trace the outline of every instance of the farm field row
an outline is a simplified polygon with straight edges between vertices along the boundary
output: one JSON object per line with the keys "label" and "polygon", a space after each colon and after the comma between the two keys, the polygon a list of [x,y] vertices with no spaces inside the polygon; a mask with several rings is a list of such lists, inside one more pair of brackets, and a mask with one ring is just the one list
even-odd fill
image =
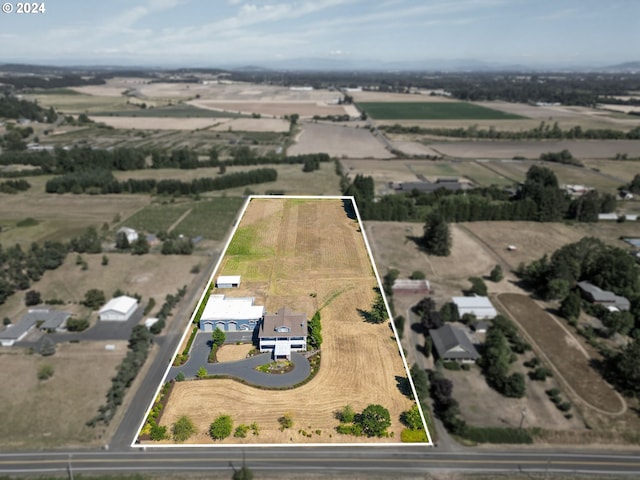
{"label": "farm field row", "polygon": [[[242,283],[232,296],[254,296],[256,304],[265,306],[270,313],[286,305],[293,310],[305,312],[308,318],[320,309],[323,324],[322,364],[316,376],[303,386],[290,390],[260,390],[231,380],[219,379],[176,383],[161,417],[161,424],[169,426],[181,415],[187,415],[195,422],[198,432],[188,443],[213,443],[207,433],[209,424],[220,414],[230,415],[236,425],[258,423],[260,434],[242,439],[230,438],[224,442],[269,444],[290,443],[326,443],[399,442],[401,427],[399,414],[411,407],[412,402],[400,392],[396,382],[407,374],[398,351],[398,345],[387,324],[376,325],[364,322],[357,309],[368,310],[373,302],[376,282],[358,223],[347,216],[348,206],[339,199],[271,199],[255,198],[250,201],[216,275],[242,275]],[[337,434],[335,412],[350,403],[358,412],[367,405],[378,403],[390,409],[392,437],[371,439]],[[277,419],[286,413],[292,415],[294,426],[290,429],[281,429]],[[311,437],[301,434],[301,430],[312,433]]]}
{"label": "farm field row", "polygon": [[518,115],[503,112],[475,104],[464,102],[360,102],[357,106],[375,120],[416,119],[435,119],[440,120],[463,119],[486,120],[516,119],[525,118]]}
{"label": "farm field row", "polygon": [[393,156],[385,147],[383,141],[375,137],[368,129],[349,126],[324,123],[314,123],[306,122],[301,124],[301,132],[297,135],[295,143],[288,150],[288,155],[295,155],[313,153],[327,153],[332,156],[340,158],[389,158]]}

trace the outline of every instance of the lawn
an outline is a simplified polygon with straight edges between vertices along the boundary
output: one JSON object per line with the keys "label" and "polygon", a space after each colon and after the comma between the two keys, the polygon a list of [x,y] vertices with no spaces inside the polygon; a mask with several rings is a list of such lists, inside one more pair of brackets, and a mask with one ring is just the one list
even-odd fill
{"label": "lawn", "polygon": [[464,102],[361,102],[357,106],[375,120],[414,119],[438,119],[442,120],[469,119],[485,120],[524,119],[524,117]]}

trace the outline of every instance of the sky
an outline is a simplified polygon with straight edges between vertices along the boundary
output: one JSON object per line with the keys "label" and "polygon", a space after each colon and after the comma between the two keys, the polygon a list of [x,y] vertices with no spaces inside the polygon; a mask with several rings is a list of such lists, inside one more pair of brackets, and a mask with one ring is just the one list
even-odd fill
{"label": "sky", "polygon": [[443,63],[470,62],[533,66],[602,66],[640,60],[640,0],[247,0],[44,0],[45,12],[34,14],[0,13],[0,63],[35,63],[53,65],[97,65],[210,67],[306,65],[301,59],[314,59],[310,64],[361,67],[436,66]]}

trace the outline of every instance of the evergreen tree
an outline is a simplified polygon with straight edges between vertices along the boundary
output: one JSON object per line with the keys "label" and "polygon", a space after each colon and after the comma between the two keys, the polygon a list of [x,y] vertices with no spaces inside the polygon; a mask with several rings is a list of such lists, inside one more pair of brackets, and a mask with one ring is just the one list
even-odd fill
{"label": "evergreen tree", "polygon": [[440,256],[449,256],[450,254],[452,241],[448,223],[439,214],[433,214],[428,217],[424,230],[424,234],[422,238],[422,245],[429,254]]}

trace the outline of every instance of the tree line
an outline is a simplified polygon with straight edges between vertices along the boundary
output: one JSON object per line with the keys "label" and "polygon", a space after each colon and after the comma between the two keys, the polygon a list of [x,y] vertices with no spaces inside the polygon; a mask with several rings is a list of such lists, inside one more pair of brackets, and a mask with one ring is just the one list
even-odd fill
{"label": "tree line", "polygon": [[189,182],[179,180],[131,179],[118,181],[110,170],[100,170],[73,172],[53,178],[46,182],[45,189],[46,193],[56,193],[60,194],[69,193],[111,194],[128,193],[151,193],[171,195],[188,195],[249,185],[276,181],[278,176],[277,170],[269,168],[262,168],[241,172],[233,173],[214,178],[210,177],[196,178]]}
{"label": "tree line", "polygon": [[498,130],[492,126],[487,129],[479,128],[476,124],[468,127],[450,128],[431,128],[415,126],[404,126],[396,124],[390,126],[380,125],[380,129],[389,133],[402,134],[411,134],[432,135],[448,137],[500,140],[528,140],[569,139],[596,139],[619,140],[625,139],[632,140],[640,139],[640,127],[636,127],[628,131],[612,129],[584,129],[580,126],[564,129],[560,128],[557,121],[552,125],[542,121],[539,126],[526,130],[513,131],[505,130]]}
{"label": "tree line", "polygon": [[611,194],[592,191],[580,197],[572,199],[560,188],[555,172],[545,167],[533,165],[528,171],[524,182],[516,193],[496,187],[488,187],[476,188],[470,191],[450,191],[443,188],[432,192],[415,191],[382,196],[374,200],[374,184],[372,178],[358,175],[351,181],[342,182],[344,195],[354,196],[363,220],[404,221],[423,221],[427,216],[434,215],[448,222],[483,221],[560,221],[566,219],[589,222],[597,221],[599,213],[608,213],[616,210],[616,198]]}
{"label": "tree line", "polygon": [[[8,93],[6,93],[0,97],[0,117],[15,119],[19,119],[23,118],[33,121],[53,123],[57,118],[54,108],[44,109],[34,102],[18,98]],[[3,82],[6,80],[3,76]]]}

